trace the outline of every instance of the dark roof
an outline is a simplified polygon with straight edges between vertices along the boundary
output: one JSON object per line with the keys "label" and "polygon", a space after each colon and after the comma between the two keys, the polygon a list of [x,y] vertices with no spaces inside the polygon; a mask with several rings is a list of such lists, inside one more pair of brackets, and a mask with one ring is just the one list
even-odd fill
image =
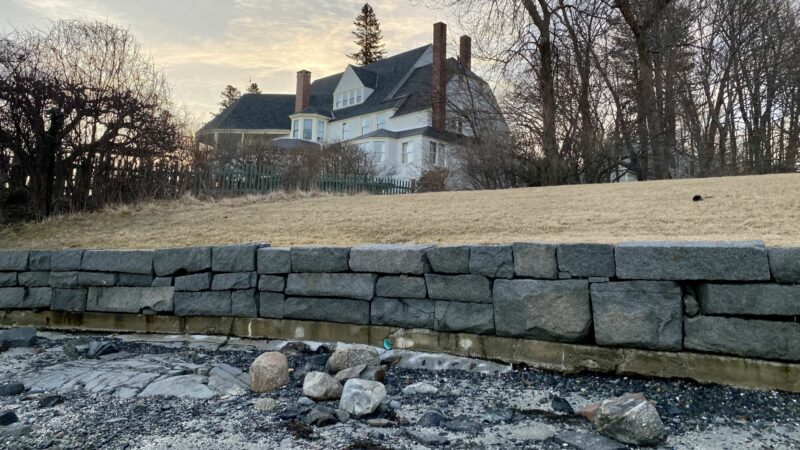
{"label": "dark roof", "polygon": [[377,73],[371,70],[369,70],[363,67],[351,66],[354,72],[365,87],[368,87],[373,89],[376,87],[377,77]]}
{"label": "dark roof", "polygon": [[289,116],[294,112],[295,95],[273,94],[243,94],[240,99],[220,113],[198,131],[200,133],[217,129],[276,129],[287,130],[291,128]]}
{"label": "dark roof", "polygon": [[280,138],[278,139],[274,139],[269,142],[272,148],[283,150],[317,150],[321,147],[319,144],[309,141],[300,139],[288,138]]}
{"label": "dark roof", "polygon": [[440,131],[429,126],[400,131],[398,132],[382,129],[351,139],[351,141],[355,141],[370,138],[383,137],[396,139],[400,139],[413,136],[424,136],[449,142],[456,142],[462,140],[463,136],[453,133]]}

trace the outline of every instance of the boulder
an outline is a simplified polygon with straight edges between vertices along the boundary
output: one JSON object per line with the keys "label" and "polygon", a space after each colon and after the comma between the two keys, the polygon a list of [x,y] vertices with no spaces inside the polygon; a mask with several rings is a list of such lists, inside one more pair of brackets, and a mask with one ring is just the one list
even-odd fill
{"label": "boulder", "polygon": [[428,272],[430,267],[425,252],[432,247],[428,245],[406,245],[384,244],[374,244],[353,247],[350,252],[349,268],[355,272],[369,272],[393,274],[413,274],[418,275]]}
{"label": "boulder", "polygon": [[0,287],[12,287],[17,286],[17,281],[18,277],[16,272],[0,272]]}
{"label": "boulder", "polygon": [[385,276],[378,279],[376,286],[376,295],[380,297],[409,298],[425,298],[427,294],[425,279],[421,277],[395,276]]}
{"label": "boulder", "polygon": [[258,311],[259,317],[270,318],[277,318],[279,319],[284,317],[284,305],[285,297],[283,293],[269,292],[258,292]]}
{"label": "boulder", "polygon": [[524,277],[546,279],[554,279],[558,278],[558,268],[556,256],[556,245],[544,243],[526,242],[512,244],[514,264],[514,271],[517,277]]}
{"label": "boulder", "polygon": [[280,248],[266,247],[264,248],[259,248],[256,253],[257,261],[257,272],[260,274],[286,274],[291,272],[291,252],[289,248]]}
{"label": "boulder", "polygon": [[60,311],[66,311],[83,312],[86,310],[87,296],[87,289],[53,289],[50,309]]}
{"label": "boulder", "polygon": [[286,282],[286,278],[282,276],[270,275],[260,275],[258,282],[258,288],[260,291],[283,292],[285,289]]}
{"label": "boulder", "polygon": [[26,291],[24,287],[5,287],[0,289],[0,309],[20,309],[25,307],[25,299]]}
{"label": "boulder", "polygon": [[314,371],[306,374],[303,383],[302,394],[316,401],[337,399],[341,396],[343,388],[339,381],[327,373]]}
{"label": "boulder", "polygon": [[372,274],[350,273],[293,273],[288,275],[286,290],[286,295],[296,295],[313,297],[317,296],[349,298],[363,300],[371,300],[374,295],[376,280],[376,275]]}
{"label": "boulder", "polygon": [[5,251],[0,251],[0,271],[24,271],[28,270],[29,251]]}
{"label": "boulder", "polygon": [[5,342],[7,348],[24,347],[33,347],[36,343],[36,329],[32,327],[22,327],[20,328],[15,328],[0,330],[0,341]]}
{"label": "boulder", "polygon": [[107,287],[114,286],[117,281],[117,276],[115,273],[93,272],[79,272],[77,282],[78,286],[92,286]]}
{"label": "boulder", "polygon": [[367,345],[355,344],[339,344],[336,349],[328,360],[328,365],[332,371],[337,373],[343,370],[361,365],[378,367],[380,364],[380,357],[378,351],[373,347]]}
{"label": "boulder", "polygon": [[19,286],[34,287],[49,287],[49,272],[21,272],[17,275]]}
{"label": "boulder", "polygon": [[800,285],[783,285],[771,283],[730,284],[702,283],[697,290],[698,299],[703,313],[708,315],[743,316],[800,316]]}
{"label": "boulder", "polygon": [[81,262],[81,271],[114,272],[141,274],[152,274],[153,270],[153,251],[145,250],[86,250],[83,254]]}
{"label": "boulder", "polygon": [[78,276],[79,272],[75,271],[68,271],[64,272],[50,272],[49,282],[49,286],[56,288],[72,288],[78,286]]}
{"label": "boulder", "polygon": [[138,287],[167,287],[172,286],[172,277],[163,277],[155,278],[151,275],[143,274],[133,274],[119,273],[117,279],[117,286]]}
{"label": "boulder", "polygon": [[256,251],[267,244],[255,243],[253,244],[244,244],[220,246],[212,247],[212,272],[251,272],[256,270]]}
{"label": "boulder", "polygon": [[768,254],[769,262],[772,275],[777,282],[782,283],[800,283],[800,247],[780,247],[778,248],[768,248]]}
{"label": "boulder", "polygon": [[138,313],[144,309],[160,312],[172,313],[173,309],[173,287],[122,287],[100,288],[93,287],[88,290],[87,304],[86,309],[92,311],[123,313]]}
{"label": "boulder", "polygon": [[6,411],[0,412],[0,426],[6,426],[10,425],[19,421],[19,419],[14,412],[9,410],[10,411]]}
{"label": "boulder", "polygon": [[235,317],[259,317],[258,308],[257,293],[255,289],[249,289],[247,290],[239,290],[231,292],[231,315]]}
{"label": "boulder", "polygon": [[655,407],[648,401],[640,395],[627,394],[620,397],[609,399],[601,402],[594,412],[591,420],[596,430],[602,434],[625,444],[641,446],[655,446],[663,443],[666,439],[666,429]]}
{"label": "boulder", "polygon": [[361,300],[334,298],[296,297],[287,297],[283,303],[283,316],[288,319],[311,320],[334,322],[352,324],[365,325],[369,323],[370,313],[370,302]]}
{"label": "boulder", "polygon": [[492,302],[491,284],[488,278],[480,275],[448,275],[426,274],[425,278],[428,291],[428,297],[437,300],[449,300],[461,302],[488,303]]}
{"label": "boulder", "polygon": [[370,414],[379,407],[386,396],[386,391],[384,386],[381,382],[357,379],[350,379],[345,383],[338,408],[348,412],[351,416],[358,417]]}
{"label": "boulder", "polygon": [[254,272],[235,272],[231,273],[224,273],[214,274],[210,290],[238,290],[255,288],[257,285],[257,274]]}
{"label": "boulder", "polygon": [[252,390],[256,392],[267,392],[282,386],[286,384],[289,380],[288,363],[286,356],[279,352],[267,352],[260,355],[251,365],[249,370],[250,384]]}
{"label": "boulder", "polygon": [[471,248],[470,255],[470,273],[484,276],[492,278],[512,278],[514,274],[514,265],[512,247],[508,245],[494,245],[490,246],[475,246]]}
{"label": "boulder", "polygon": [[25,388],[24,384],[20,383],[10,383],[8,384],[4,384],[0,385],[0,397],[5,396],[12,396],[17,395],[23,392]]}
{"label": "boulder", "polygon": [[153,264],[156,276],[167,276],[182,273],[202,272],[211,268],[211,247],[190,247],[188,248],[172,248],[155,250],[153,257]]}
{"label": "boulder", "polygon": [[559,270],[570,274],[575,277],[614,277],[616,272],[615,267],[614,246],[609,244],[573,243],[575,244],[559,244],[557,248],[557,257]]}
{"label": "boulder", "polygon": [[432,268],[433,272],[449,274],[468,274],[469,270],[471,246],[442,246],[429,248],[426,253],[428,259]]}
{"label": "boulder", "polygon": [[684,325],[684,344],[687,349],[704,352],[721,353],[754,358],[793,361],[800,361],[800,323],[788,322],[705,316],[701,315],[696,317],[686,319]]}
{"label": "boulder", "polygon": [[454,302],[447,301],[435,301],[435,316],[434,329],[440,331],[461,332],[479,334],[492,334],[495,330],[493,308],[491,304]]}
{"label": "boulder", "polygon": [[232,310],[231,295],[231,291],[206,291],[202,292],[175,292],[173,297],[174,309],[174,314],[178,316],[230,316]]}
{"label": "boulder", "polygon": [[349,257],[350,249],[341,247],[293,247],[291,250],[291,264],[292,272],[298,273],[315,272],[345,272],[349,270]]}

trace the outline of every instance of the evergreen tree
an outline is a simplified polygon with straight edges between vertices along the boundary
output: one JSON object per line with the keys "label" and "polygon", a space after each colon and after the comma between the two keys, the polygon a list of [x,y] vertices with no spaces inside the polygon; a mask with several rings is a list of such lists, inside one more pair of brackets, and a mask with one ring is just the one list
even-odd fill
{"label": "evergreen tree", "polygon": [[238,100],[241,96],[241,91],[237,88],[231,85],[227,85],[221,93],[222,100],[220,103],[220,111],[222,111],[230,106]]}
{"label": "evergreen tree", "polygon": [[257,83],[251,82],[248,86],[246,90],[247,95],[248,94],[259,94],[262,92],[261,91]]}
{"label": "evergreen tree", "polygon": [[367,3],[365,3],[355,21],[356,30],[352,32],[356,39],[354,42],[360,47],[359,52],[347,55],[361,65],[365,65],[382,59],[386,53],[382,40],[382,35],[379,22],[372,7]]}

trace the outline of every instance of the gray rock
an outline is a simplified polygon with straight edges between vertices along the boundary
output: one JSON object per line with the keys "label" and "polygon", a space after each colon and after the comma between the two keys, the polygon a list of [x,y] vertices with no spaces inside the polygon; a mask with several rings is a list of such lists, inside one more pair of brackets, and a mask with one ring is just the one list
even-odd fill
{"label": "gray rock", "polygon": [[262,412],[270,412],[276,410],[280,406],[280,402],[275,399],[267,397],[268,398],[261,398],[257,399],[254,403],[254,410]]}
{"label": "gray rock", "polygon": [[63,250],[58,250],[42,251],[41,255],[37,253],[37,261],[35,265],[31,259],[31,270],[72,271],[80,270],[83,256],[85,250],[79,249],[67,249]]}
{"label": "gray rock", "polygon": [[256,392],[268,392],[284,385],[289,381],[288,361],[285,355],[279,352],[265,352],[258,356],[249,368],[249,376],[251,389]]}
{"label": "gray rock", "polygon": [[726,284],[704,283],[699,286],[697,293],[703,314],[711,315],[796,316],[800,315],[800,285],[784,285],[764,283],[748,284]]}
{"label": "gray rock", "polygon": [[32,327],[21,327],[19,328],[15,328],[0,330],[0,341],[5,342],[7,348],[24,347],[33,347],[36,343],[36,329]]}
{"label": "gray rock", "polygon": [[507,408],[502,408],[490,411],[485,414],[482,421],[493,424],[509,423],[513,421],[514,415],[514,410]]}
{"label": "gray rock", "polygon": [[146,308],[153,311],[171,313],[173,309],[173,296],[174,292],[172,287],[121,287],[101,288],[91,287],[88,291],[86,310],[91,311],[122,313],[139,313]]}
{"label": "gray rock", "polygon": [[260,291],[283,292],[285,289],[286,282],[286,278],[282,276],[268,275],[260,275],[258,282],[258,288]]}
{"label": "gray rock", "polygon": [[395,276],[385,276],[378,279],[376,286],[376,295],[382,297],[409,298],[425,298],[427,294],[425,279],[421,277]]}
{"label": "gray rock", "polygon": [[50,308],[53,295],[53,289],[48,287],[37,287],[35,288],[29,288],[28,287],[23,306],[24,308],[39,309]]}
{"label": "gray rock", "polygon": [[468,303],[445,301],[435,301],[435,320],[434,329],[438,331],[445,331],[462,332],[478,334],[489,334],[493,333],[495,329],[494,324],[493,309],[492,304]]}
{"label": "gray rock", "polygon": [[416,425],[422,427],[439,427],[451,420],[451,418],[445,415],[441,412],[436,410],[429,410],[424,412],[418,420]]}
{"label": "gray rock", "polygon": [[231,316],[231,291],[205,291],[203,292],[174,292],[174,314],[178,316]]}
{"label": "gray rock", "polygon": [[743,241],[739,242],[629,242],[617,245],[615,252],[618,279],[685,280],[728,281],[765,281],[770,279],[770,268],[766,249],[761,241]]}
{"label": "gray rock", "polygon": [[318,273],[293,273],[288,276],[286,288],[286,294],[291,295],[343,297],[364,300],[371,300],[374,295],[376,279],[376,274],[362,274],[346,273],[340,274]]}
{"label": "gray rock", "polygon": [[284,317],[284,305],[285,297],[283,293],[263,292],[258,293],[259,303],[259,317],[280,319]]}
{"label": "gray rock", "polygon": [[349,265],[351,270],[355,272],[372,272],[392,274],[414,274],[418,275],[428,272],[430,267],[425,253],[432,246],[426,245],[409,245],[375,244],[355,247],[351,249]]}
{"label": "gray rock", "polygon": [[5,250],[0,252],[0,271],[28,271],[28,261],[29,251],[13,251]]}
{"label": "gray rock", "polygon": [[259,274],[287,274],[291,272],[291,250],[288,248],[275,248],[267,247],[257,249],[257,270]]}
{"label": "gray rock", "polygon": [[[138,287],[165,287],[163,286],[158,286],[154,285],[154,278],[152,275],[142,274],[137,274],[119,273],[117,279],[117,286]],[[170,280],[170,284],[165,286],[171,286],[171,278],[167,277],[168,278],[158,278],[162,280]]]}
{"label": "gray rock", "polygon": [[636,395],[622,395],[624,396],[603,401],[598,408],[592,421],[597,431],[604,435],[623,443],[640,446],[656,446],[666,441],[666,429],[655,407],[645,399]]}
{"label": "gray rock", "polygon": [[0,288],[0,309],[14,309],[23,308],[25,303],[25,288],[21,287],[7,287],[3,288]]}
{"label": "gray rock", "polygon": [[78,272],[72,271],[70,272],[51,272],[49,279],[49,286],[56,288],[70,288],[78,286]]}
{"label": "gray rock", "polygon": [[[172,287],[173,283],[173,278],[171,277],[154,277],[149,285],[151,287]],[[120,284],[119,281],[118,284]]]}
{"label": "gray rock", "polygon": [[[51,271],[51,254],[54,251],[48,250],[32,250],[29,252],[28,263],[28,270],[33,271]],[[80,257],[78,257],[76,266],[69,269],[58,269],[61,270],[80,270]]]}
{"label": "gray rock", "polygon": [[433,395],[437,394],[439,390],[433,385],[427,382],[418,382],[407,386],[403,388],[402,392],[406,395]]}
{"label": "gray rock", "polygon": [[143,397],[162,396],[195,399],[208,399],[216,397],[216,393],[206,385],[207,381],[206,377],[198,375],[182,375],[159,379],[149,384],[138,394],[138,397]]}
{"label": "gray rock", "polygon": [[586,340],[591,333],[592,315],[588,282],[584,280],[541,281],[537,280],[496,280],[494,286],[494,308],[496,331],[498,335],[505,336],[526,337],[564,342],[580,342]]}
{"label": "gray rock", "polygon": [[0,384],[0,397],[5,396],[12,396],[21,394],[25,388],[24,384],[20,383],[10,383],[6,384]]}
{"label": "gray rock", "polygon": [[578,450],[625,450],[627,446],[608,438],[598,434],[570,430],[566,430],[557,434],[554,439],[558,442],[568,445]]}
{"label": "gray rock", "polygon": [[212,290],[226,290],[249,289],[257,287],[257,274],[254,272],[238,272],[236,273],[219,273],[214,275],[211,287]]}
{"label": "gray rock", "polygon": [[91,341],[88,345],[85,356],[88,358],[98,358],[101,356],[115,353],[119,352],[115,345],[111,342],[105,341]]}
{"label": "gray rock", "polygon": [[686,318],[684,326],[684,345],[687,349],[705,352],[722,353],[754,358],[800,361],[800,323],[703,316],[693,318]]}
{"label": "gray rock", "polygon": [[71,358],[78,358],[84,356],[88,350],[89,346],[93,341],[86,337],[78,337],[80,338],[68,340],[63,346],[63,353]]}
{"label": "gray rock", "polygon": [[557,248],[557,257],[559,270],[567,272],[576,277],[587,277],[592,276],[611,277],[615,276],[615,267],[614,246],[609,244],[600,244],[576,243],[574,244],[559,244]]}
{"label": "gray rock", "polygon": [[439,247],[432,247],[427,250],[426,254],[431,266],[433,272],[449,274],[469,274],[469,270],[471,246],[443,246]]}
{"label": "gray rock", "polygon": [[87,289],[53,289],[52,295],[51,306],[51,310],[64,311],[83,312],[86,310],[87,294]]}
{"label": "gray rock", "polygon": [[380,325],[393,326],[405,328],[422,328],[433,329],[434,325],[434,301],[429,299],[401,299],[376,297],[371,303],[370,322],[374,325]]}
{"label": "gray rock", "polygon": [[380,366],[380,357],[377,350],[373,347],[367,345],[355,344],[339,344],[334,352],[328,360],[328,365],[333,372],[340,372],[346,369],[364,365],[368,367],[376,367]]}
{"label": "gray rock", "polygon": [[588,282],[591,283],[605,283],[610,281],[610,277],[588,277]]}
{"label": "gray rock", "polygon": [[337,372],[334,377],[335,380],[340,383],[343,383],[350,379],[356,378],[360,378],[360,375],[369,367],[365,364],[360,364],[355,366],[344,369]]}
{"label": "gray rock", "polygon": [[556,255],[556,245],[552,244],[531,242],[522,242],[512,244],[514,264],[514,271],[517,277],[525,277],[545,279],[558,279],[558,271]]}
{"label": "gray rock", "polygon": [[333,425],[338,422],[338,417],[334,408],[319,406],[314,406],[300,416],[300,421],[306,424],[319,427],[323,427]]}
{"label": "gray rock", "polygon": [[673,282],[631,281],[594,284],[590,285],[596,342],[600,345],[611,346],[620,346],[660,350],[680,350],[682,346],[682,295],[680,286]]}
{"label": "gray rock", "polygon": [[512,247],[508,245],[494,245],[492,246],[475,246],[471,248],[470,257],[470,273],[495,278],[512,278],[514,275],[514,264]]}
{"label": "gray rock", "polygon": [[3,427],[19,422],[18,416],[12,411],[3,411],[0,415],[0,426],[4,426]]}
{"label": "gray rock", "polygon": [[684,311],[685,315],[689,317],[694,317],[698,315],[701,311],[699,303],[696,298],[694,294],[688,293],[683,296]]}
{"label": "gray rock", "polygon": [[316,371],[306,374],[304,379],[302,389],[302,394],[316,401],[340,399],[343,388],[341,384],[330,375],[326,373]]}
{"label": "gray rock", "polygon": [[246,244],[219,246],[212,247],[212,272],[251,272],[256,270],[256,251],[267,244],[256,243],[254,244]]}
{"label": "gray rock", "polygon": [[349,270],[349,257],[350,249],[345,247],[293,247],[291,250],[291,264],[292,272],[298,273],[339,272],[345,272]]}
{"label": "gray rock", "polygon": [[476,435],[480,434],[483,427],[479,422],[470,419],[464,416],[460,416],[450,420],[442,424],[443,428],[455,432]]}
{"label": "gray rock", "polygon": [[284,310],[284,318],[291,319],[324,321],[353,324],[365,325],[369,323],[370,305],[369,301],[333,298],[289,297],[284,300],[283,306]]}
{"label": "gray rock", "polygon": [[29,435],[31,433],[32,427],[28,425],[21,423],[14,423],[7,426],[0,427],[0,437],[7,438],[18,438]]}
{"label": "gray rock", "polygon": [[386,396],[386,391],[384,386],[381,382],[357,379],[350,379],[345,383],[339,405],[339,409],[346,411],[352,416],[359,417],[370,414],[378,408]]}
{"label": "gray rock", "polygon": [[492,303],[491,284],[488,278],[478,275],[449,275],[427,274],[425,276],[428,293],[429,298],[439,300],[449,300],[463,302],[488,303]]}
{"label": "gray rock", "polygon": [[188,248],[177,248],[161,249],[155,250],[153,257],[153,265],[156,276],[167,276],[171,275],[205,271],[211,269],[211,254],[212,252],[210,247],[190,247]]}
{"label": "gray rock", "polygon": [[17,276],[18,282],[20,286],[33,287],[49,287],[49,282],[50,272],[20,272]]}
{"label": "gray rock", "polygon": [[116,274],[112,273],[94,272],[79,272],[77,280],[79,286],[114,286],[116,283]]}
{"label": "gray rock", "polygon": [[250,289],[246,290],[238,290],[231,293],[231,315],[237,317],[259,317],[258,304],[256,297],[257,293],[255,289]]}
{"label": "gray rock", "polygon": [[153,251],[145,250],[85,250],[81,262],[81,270],[86,271],[111,272],[118,272],[140,274],[152,274],[153,270]]}
{"label": "gray rock", "polygon": [[211,286],[212,274],[210,273],[201,273],[197,274],[174,277],[174,287],[176,291],[189,291],[193,292],[209,290]]}
{"label": "gray rock", "polygon": [[17,272],[0,272],[0,287],[13,287],[17,286]]}
{"label": "gray rock", "polygon": [[779,247],[777,248],[768,248],[768,254],[769,262],[772,275],[775,280],[780,283],[800,283],[800,247]]}

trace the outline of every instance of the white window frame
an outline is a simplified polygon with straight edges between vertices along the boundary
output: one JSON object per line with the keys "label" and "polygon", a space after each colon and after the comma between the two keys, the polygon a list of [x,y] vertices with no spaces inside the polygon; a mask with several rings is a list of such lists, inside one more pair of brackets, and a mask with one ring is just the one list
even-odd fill
{"label": "white window frame", "polygon": [[299,119],[293,119],[292,126],[292,138],[297,139],[299,134]]}
{"label": "white window frame", "polygon": [[[312,140],[313,138],[313,130],[314,120],[310,118],[303,118],[302,122],[303,126],[302,130],[303,134],[302,135],[304,140]],[[306,124],[308,124],[308,128],[306,128]],[[308,134],[305,133],[308,132]]]}
{"label": "white window frame", "polygon": [[376,130],[384,129],[386,125],[387,115],[389,115],[385,112],[381,112],[383,113],[378,113],[376,116]]}
{"label": "white window frame", "polygon": [[386,141],[373,141],[372,146],[372,152],[376,162],[382,163],[385,162],[386,156]]}
{"label": "white window frame", "polygon": [[356,91],[352,90],[347,93],[349,100],[348,105],[354,105],[355,103],[355,92]]}
{"label": "white window frame", "polygon": [[356,90],[356,103],[359,104],[362,102],[363,93],[363,89],[360,88]]}
{"label": "white window frame", "polygon": [[317,120],[316,123],[316,139],[318,142],[322,142],[324,140],[325,136],[325,128],[326,124],[325,122],[321,120]]}
{"label": "white window frame", "polygon": [[366,117],[361,119],[361,135],[364,135],[370,133],[371,121],[369,117]]}
{"label": "white window frame", "polygon": [[401,143],[401,164],[409,164],[413,162],[414,152],[413,145],[413,141],[407,141]]}
{"label": "white window frame", "polygon": [[348,123],[346,122],[342,122],[341,127],[341,136],[342,140],[350,139],[349,138],[349,130]]}

